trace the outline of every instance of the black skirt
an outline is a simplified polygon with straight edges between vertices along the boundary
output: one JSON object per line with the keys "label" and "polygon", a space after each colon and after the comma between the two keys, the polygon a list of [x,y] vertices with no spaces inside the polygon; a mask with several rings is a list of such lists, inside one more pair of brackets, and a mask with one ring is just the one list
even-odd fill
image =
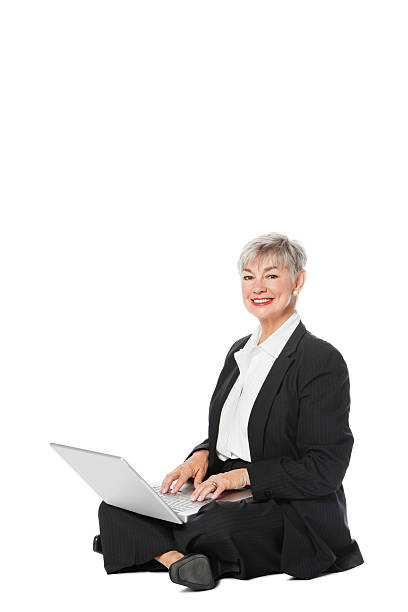
{"label": "black skirt", "polygon": [[[281,572],[281,554],[283,531],[283,523],[282,512],[278,504],[272,499],[255,503],[250,499],[232,502],[215,500],[201,507],[195,516],[186,523],[178,524],[121,509],[102,502],[98,512],[105,571],[109,574],[142,571],[169,571],[166,567],[153,558],[170,550],[177,550],[184,554],[193,553],[202,553],[208,557],[216,577],[231,576],[241,579],[246,579]],[[234,470],[234,460],[223,461],[222,471]]]}

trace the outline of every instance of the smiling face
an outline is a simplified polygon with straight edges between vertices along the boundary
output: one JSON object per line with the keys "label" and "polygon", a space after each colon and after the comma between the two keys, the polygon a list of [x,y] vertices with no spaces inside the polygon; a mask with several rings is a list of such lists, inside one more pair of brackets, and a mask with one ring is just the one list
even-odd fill
{"label": "smiling face", "polygon": [[[255,260],[245,265],[241,275],[242,296],[245,306],[249,312],[258,318],[265,332],[270,329],[279,327],[294,311],[296,307],[296,296],[292,294],[294,289],[300,291],[305,279],[305,270],[301,270],[293,283],[288,269],[280,266],[276,262],[277,268],[271,257],[267,258],[259,256]],[[260,303],[259,300],[266,300],[266,301]]]}

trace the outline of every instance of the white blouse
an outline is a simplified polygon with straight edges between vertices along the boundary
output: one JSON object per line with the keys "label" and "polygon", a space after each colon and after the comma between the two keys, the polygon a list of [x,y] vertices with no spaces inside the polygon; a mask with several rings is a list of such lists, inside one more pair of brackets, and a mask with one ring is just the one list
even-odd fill
{"label": "white blouse", "polygon": [[251,461],[247,427],[252,408],[262,386],[273,364],[299,323],[300,317],[296,309],[293,314],[273,333],[261,344],[257,346],[262,330],[261,325],[254,331],[243,348],[233,354],[240,371],[237,379],[224,403],[221,414],[216,449],[218,458],[224,461],[229,458],[240,458],[246,461]]}

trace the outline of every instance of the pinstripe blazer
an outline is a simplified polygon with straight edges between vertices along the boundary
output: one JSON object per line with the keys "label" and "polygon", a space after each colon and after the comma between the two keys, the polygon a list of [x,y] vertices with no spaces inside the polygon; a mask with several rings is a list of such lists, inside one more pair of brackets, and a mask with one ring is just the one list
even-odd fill
{"label": "pinstripe blazer", "polygon": [[[261,503],[269,500],[280,505],[284,519],[283,543],[281,552],[282,572],[301,578],[311,578],[325,571],[340,571],[352,568],[364,562],[356,541],[351,538],[347,520],[346,501],[342,482],[349,463],[354,440],[348,423],[350,400],[348,368],[341,354],[334,346],[310,333],[301,320],[271,368],[254,403],[248,423],[248,438],[252,462],[238,462],[234,468],[246,467],[249,474],[254,502]],[[199,449],[209,449],[209,464],[205,479],[219,472],[221,463],[216,453],[216,445],[221,411],[224,403],[239,374],[239,368],[233,356],[249,339],[249,335],[235,342],[229,350],[210,402],[208,438],[194,448],[186,458]]]}

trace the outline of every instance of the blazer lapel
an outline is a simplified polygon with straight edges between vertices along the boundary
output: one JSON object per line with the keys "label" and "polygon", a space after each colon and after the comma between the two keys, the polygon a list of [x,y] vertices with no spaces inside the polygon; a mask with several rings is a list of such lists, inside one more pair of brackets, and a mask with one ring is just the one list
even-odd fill
{"label": "blazer lapel", "polygon": [[[251,456],[251,462],[263,459],[265,427],[276,394],[287,371],[295,359],[294,353],[297,349],[298,343],[307,331],[301,320],[271,368],[258,394],[253,406],[248,423],[248,437]],[[213,399],[209,421],[209,440],[210,444],[209,463],[213,464],[216,460],[216,444],[218,436],[220,418],[223,405],[239,375],[239,368],[232,355],[224,380],[217,395]],[[240,350],[250,337],[246,336],[235,350]]]}
{"label": "blazer lapel", "polygon": [[[216,450],[216,444],[218,436],[220,418],[223,405],[229,394],[239,375],[239,368],[235,359],[232,354],[225,367],[226,371],[224,379],[217,394],[213,399],[210,409],[209,420],[209,464],[213,464],[217,461]],[[250,336],[246,336],[238,346],[236,350],[240,350],[248,340]]]}

